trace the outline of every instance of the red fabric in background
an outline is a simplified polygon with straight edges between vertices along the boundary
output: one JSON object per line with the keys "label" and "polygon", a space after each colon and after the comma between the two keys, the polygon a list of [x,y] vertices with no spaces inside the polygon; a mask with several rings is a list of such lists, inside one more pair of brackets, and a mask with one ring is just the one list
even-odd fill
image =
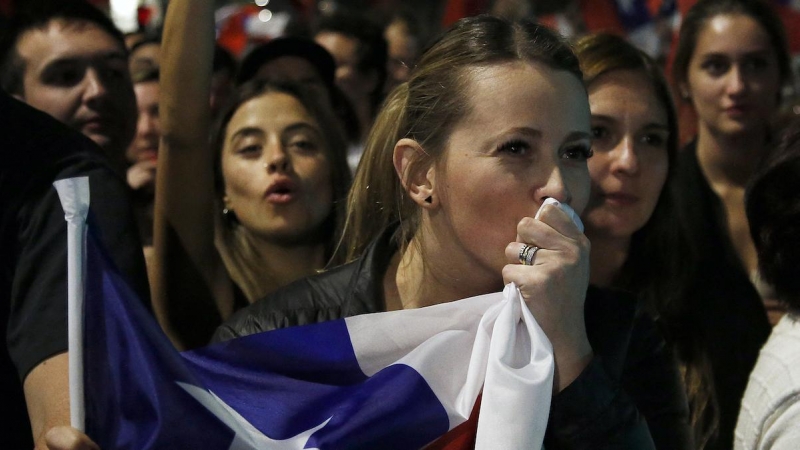
{"label": "red fabric in background", "polygon": [[583,19],[587,28],[590,32],[603,31],[623,35],[625,34],[625,30],[619,18],[614,0],[579,0]]}
{"label": "red fabric in background", "polygon": [[489,6],[489,0],[448,0],[446,5],[444,14],[442,18],[442,27],[446,29],[458,20],[462,18],[477,15],[486,12]]}
{"label": "red fabric in background", "polygon": [[13,0],[0,0],[0,14],[8,17],[12,14],[14,4]]}

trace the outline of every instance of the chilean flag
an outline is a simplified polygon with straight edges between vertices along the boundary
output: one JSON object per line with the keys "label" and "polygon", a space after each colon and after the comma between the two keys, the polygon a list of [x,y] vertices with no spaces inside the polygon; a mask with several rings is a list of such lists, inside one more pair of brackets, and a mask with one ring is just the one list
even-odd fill
{"label": "chilean flag", "polygon": [[374,314],[257,334],[179,354],[115,269],[90,228],[85,245],[83,367],[86,433],[103,449],[201,448],[206,449],[418,449],[427,445],[467,420],[481,394],[475,448],[541,448],[550,408],[554,365],[551,345],[512,284],[502,292],[420,309]]}

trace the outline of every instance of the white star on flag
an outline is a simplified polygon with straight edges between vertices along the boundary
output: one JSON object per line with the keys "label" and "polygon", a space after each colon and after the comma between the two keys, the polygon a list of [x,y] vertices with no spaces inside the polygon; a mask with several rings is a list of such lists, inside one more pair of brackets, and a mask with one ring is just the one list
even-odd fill
{"label": "white star on flag", "polygon": [[[266,448],[273,450],[303,450],[311,435],[326,425],[331,419],[329,418],[319,425],[296,436],[285,440],[274,440],[265,435],[227,404],[213,392],[186,383],[176,382],[180,386],[230,428],[234,431],[235,437],[228,450],[256,450]],[[317,449],[306,449],[310,450],[319,450]]]}

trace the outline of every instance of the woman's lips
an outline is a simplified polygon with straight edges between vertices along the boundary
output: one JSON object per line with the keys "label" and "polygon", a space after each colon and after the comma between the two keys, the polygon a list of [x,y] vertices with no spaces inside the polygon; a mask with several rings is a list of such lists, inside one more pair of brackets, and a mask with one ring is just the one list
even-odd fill
{"label": "woman's lips", "polygon": [[623,193],[610,193],[603,195],[607,203],[618,206],[629,206],[634,204],[639,201],[639,197],[631,194]]}
{"label": "woman's lips", "polygon": [[271,193],[266,196],[267,201],[274,204],[285,204],[291,202],[294,198],[294,193]]}
{"label": "woman's lips", "polygon": [[748,105],[742,104],[738,104],[727,107],[724,111],[727,115],[734,117],[740,117],[746,115],[750,112],[752,108]]}
{"label": "woman's lips", "polygon": [[289,203],[295,199],[296,195],[296,191],[294,183],[288,179],[282,179],[274,182],[269,186],[265,194],[265,199],[270,203],[280,205]]}

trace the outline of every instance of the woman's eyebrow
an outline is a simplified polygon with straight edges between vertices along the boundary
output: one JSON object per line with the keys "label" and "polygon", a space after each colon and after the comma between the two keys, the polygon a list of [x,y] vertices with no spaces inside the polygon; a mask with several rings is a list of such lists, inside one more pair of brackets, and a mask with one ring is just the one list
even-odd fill
{"label": "woman's eyebrow", "polygon": [[261,136],[265,134],[260,128],[254,127],[243,127],[234,132],[231,136],[230,140],[231,142],[247,137],[256,135]]}
{"label": "woman's eyebrow", "polygon": [[286,127],[283,131],[284,133],[289,132],[299,131],[305,129],[313,131],[317,133],[321,133],[320,129],[316,126],[308,122],[298,122],[290,125]]}

